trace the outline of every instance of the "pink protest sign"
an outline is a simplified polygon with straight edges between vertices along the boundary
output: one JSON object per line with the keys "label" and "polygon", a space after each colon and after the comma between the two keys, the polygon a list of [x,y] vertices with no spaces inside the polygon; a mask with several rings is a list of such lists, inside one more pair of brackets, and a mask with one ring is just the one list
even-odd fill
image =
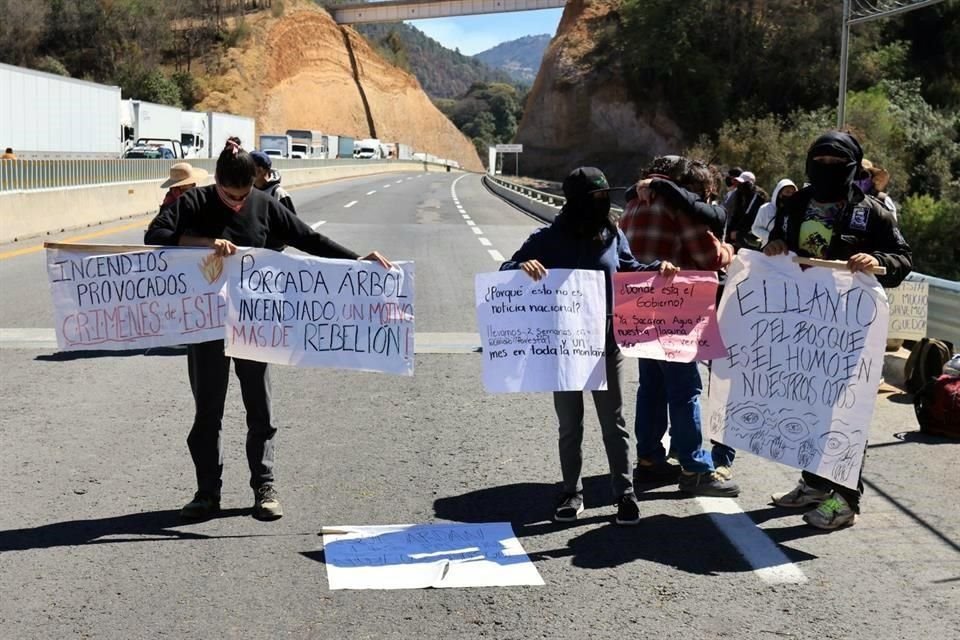
{"label": "pink protest sign", "polygon": [[660,360],[686,362],[706,360],[727,355],[720,335],[715,306],[718,281],[715,272],[697,271],[682,271],[670,280],[652,272],[615,273],[615,284],[613,330],[617,342],[625,356]]}

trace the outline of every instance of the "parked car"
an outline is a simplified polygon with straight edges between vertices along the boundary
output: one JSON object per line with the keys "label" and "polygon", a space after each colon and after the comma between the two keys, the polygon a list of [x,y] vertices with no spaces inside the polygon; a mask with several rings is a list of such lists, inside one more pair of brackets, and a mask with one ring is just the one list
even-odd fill
{"label": "parked car", "polygon": [[129,149],[123,156],[124,159],[176,159],[174,151],[166,147],[152,146],[139,146]]}

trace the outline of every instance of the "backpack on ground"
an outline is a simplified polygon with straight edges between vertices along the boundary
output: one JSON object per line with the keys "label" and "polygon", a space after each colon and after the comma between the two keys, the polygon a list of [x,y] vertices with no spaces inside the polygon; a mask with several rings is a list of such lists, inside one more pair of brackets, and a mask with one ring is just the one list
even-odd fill
{"label": "backpack on ground", "polygon": [[915,344],[905,364],[905,381],[906,390],[912,394],[916,394],[932,380],[938,378],[943,372],[943,367],[952,358],[952,345],[943,341],[925,337]]}
{"label": "backpack on ground", "polygon": [[960,376],[948,375],[943,375],[924,386],[914,397],[914,406],[921,432],[928,434],[960,439]]}

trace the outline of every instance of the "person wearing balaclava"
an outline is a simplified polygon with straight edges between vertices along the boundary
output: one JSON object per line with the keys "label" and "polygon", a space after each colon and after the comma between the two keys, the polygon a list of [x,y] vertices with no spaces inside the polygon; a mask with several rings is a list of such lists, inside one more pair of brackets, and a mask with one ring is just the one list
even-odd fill
{"label": "person wearing balaclava", "polygon": [[[849,133],[831,132],[818,138],[809,149],[805,169],[811,185],[799,191],[778,208],[775,223],[764,251],[768,256],[792,252],[805,257],[845,261],[851,272],[868,272],[877,267],[885,267],[886,273],[876,277],[884,288],[893,288],[900,284],[912,269],[912,253],[897,226],[895,216],[876,199],[865,196],[855,182],[862,169],[863,152],[858,141]],[[804,520],[814,527],[830,530],[854,524],[860,511],[860,504],[863,491],[861,462],[859,487],[853,490],[804,470],[798,485],[789,492],[773,494],[772,499],[778,506],[799,508],[816,506],[804,515]],[[859,425],[866,431],[870,425]]]}
{"label": "person wearing balaclava", "polygon": [[[149,224],[144,240],[147,245],[206,247],[212,251],[203,259],[203,265],[216,264],[235,255],[239,246],[261,248],[271,243],[288,244],[304,252],[323,258],[360,259],[359,255],[313,230],[273,198],[254,187],[255,162],[237,138],[230,138],[217,159],[214,185],[192,188],[162,210]],[[223,339],[187,345],[188,378],[195,403],[195,416],[187,442],[194,463],[198,488],[192,500],[180,510],[180,517],[187,520],[209,519],[220,512],[223,467],[222,422],[230,373],[231,358],[225,355]],[[272,419],[270,378],[267,363],[234,358],[234,368],[240,384],[247,425],[246,452],[254,498],[253,517],[263,520],[274,520],[284,515],[274,481],[274,457],[277,429]],[[361,260],[377,261],[385,270],[392,268],[391,263],[375,250]]]}
{"label": "person wearing balaclava", "polygon": [[[606,284],[606,311],[607,319],[606,356],[607,390],[592,392],[602,432],[611,475],[612,489],[619,505],[614,522],[621,525],[634,525],[640,522],[639,507],[632,484],[630,434],[626,427],[622,409],[623,356],[616,344],[612,330],[613,274],[619,271],[657,271],[666,276],[674,275],[676,268],[670,263],[657,261],[644,265],[634,258],[624,235],[618,229],[611,215],[609,185],[603,173],[594,167],[581,167],[570,173],[562,184],[566,202],[552,224],[533,233],[513,256],[501,266],[501,270],[520,269],[536,282],[546,276],[548,269],[583,269],[603,272]],[[554,510],[554,520],[563,522],[574,521],[583,510],[582,451],[584,404],[583,393],[579,391],[554,392],[554,404],[559,424],[559,448],[562,483],[561,494]]]}

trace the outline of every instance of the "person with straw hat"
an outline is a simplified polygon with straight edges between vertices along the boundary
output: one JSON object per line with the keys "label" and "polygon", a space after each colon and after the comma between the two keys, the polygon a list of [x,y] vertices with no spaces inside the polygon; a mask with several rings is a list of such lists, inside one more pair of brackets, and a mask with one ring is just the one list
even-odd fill
{"label": "person with straw hat", "polygon": [[184,162],[180,162],[171,166],[169,178],[160,187],[168,190],[161,205],[161,209],[170,205],[174,202],[184,193],[190,189],[195,187],[208,177],[208,172],[202,169],[193,167],[190,163]]}

